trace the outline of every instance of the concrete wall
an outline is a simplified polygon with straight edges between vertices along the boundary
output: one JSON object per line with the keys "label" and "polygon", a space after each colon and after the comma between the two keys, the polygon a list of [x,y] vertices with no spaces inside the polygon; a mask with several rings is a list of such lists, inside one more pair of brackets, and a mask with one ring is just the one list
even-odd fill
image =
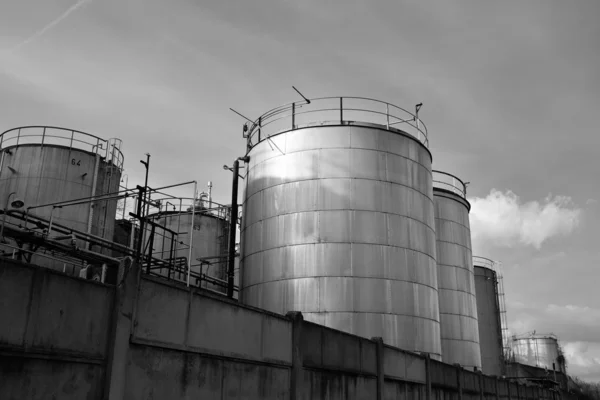
{"label": "concrete wall", "polygon": [[104,285],[69,277],[51,270],[35,267],[12,260],[0,259],[0,399],[101,399],[111,321],[110,315],[113,308],[113,289]]}
{"label": "concrete wall", "polygon": [[292,312],[284,316],[241,305],[219,295],[143,275],[137,266],[121,272],[116,288],[65,277],[61,273],[0,261],[0,316],[5,323],[0,325],[0,399],[28,398],[93,399],[294,399],[553,399],[550,393],[511,384],[515,395],[508,396],[509,383],[432,360],[428,357],[385,345],[380,338],[367,339],[304,321],[301,313]]}

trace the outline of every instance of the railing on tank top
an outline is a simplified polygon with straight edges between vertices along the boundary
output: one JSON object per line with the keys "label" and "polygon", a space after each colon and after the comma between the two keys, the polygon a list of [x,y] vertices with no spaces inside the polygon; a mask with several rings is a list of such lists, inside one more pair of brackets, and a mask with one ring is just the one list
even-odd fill
{"label": "railing on tank top", "polygon": [[363,123],[370,124],[375,124],[388,130],[400,130],[414,137],[426,147],[428,147],[428,135],[426,126],[416,115],[398,106],[379,100],[361,97],[323,97],[321,98],[310,99],[310,103],[306,101],[302,101],[286,104],[266,112],[246,127],[244,135],[248,142],[248,150],[257,144],[265,140],[272,142],[270,138],[278,133],[308,126],[314,126],[341,125],[353,123],[359,126]]}
{"label": "railing on tank top", "polygon": [[433,182],[433,187],[436,188],[446,190],[458,195],[461,197],[466,199],[466,184],[462,180],[455,176],[451,174],[436,170],[432,170]]}
{"label": "railing on tank top", "polygon": [[91,134],[71,129],[49,126],[24,126],[5,131],[0,136],[0,150],[10,147],[33,144],[61,146],[97,154],[120,169],[123,168],[124,157],[120,149],[122,144],[121,139],[113,138],[106,140]]}

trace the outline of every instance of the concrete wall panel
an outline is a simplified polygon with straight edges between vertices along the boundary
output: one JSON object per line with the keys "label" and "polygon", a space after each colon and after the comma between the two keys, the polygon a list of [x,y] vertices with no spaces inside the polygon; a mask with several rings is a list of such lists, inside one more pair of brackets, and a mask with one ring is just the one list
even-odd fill
{"label": "concrete wall panel", "polygon": [[202,296],[193,296],[189,320],[188,345],[193,347],[206,349],[226,355],[244,355],[256,359],[284,362],[291,363],[291,325],[289,321],[270,315],[263,314],[257,311],[240,307],[234,304]]}
{"label": "concrete wall panel", "polygon": [[28,306],[30,302],[30,297],[32,281],[35,270],[30,268],[9,267],[7,263],[0,266],[0,293],[2,297],[2,301],[0,301],[0,320],[3,321],[0,331],[0,343],[17,346],[23,345],[28,317]]}
{"label": "concrete wall panel", "polygon": [[1,356],[0,361],[0,400],[44,400],[49,399],[72,400],[96,400],[102,398],[103,380],[103,367],[99,365],[17,357]]}
{"label": "concrete wall panel", "polygon": [[113,289],[107,286],[64,276],[63,274],[46,269],[35,269],[17,262],[3,262],[0,266],[0,290],[3,300],[0,304],[0,320],[7,321],[7,329],[0,330],[0,344],[16,347],[26,346],[30,350],[40,349],[46,352],[55,352],[65,351],[71,354],[79,354],[96,357],[104,357],[110,324],[110,312],[112,305]]}
{"label": "concrete wall panel", "polygon": [[307,367],[313,367],[348,371],[375,375],[377,370],[376,363],[376,349],[375,345],[372,341],[342,332],[326,328],[306,321],[303,325],[302,334],[303,364]]}
{"label": "concrete wall panel", "polygon": [[148,280],[142,279],[140,289],[136,319],[135,335],[139,338],[173,344],[184,345],[186,324],[186,318],[188,310],[189,294],[176,287],[161,284]]}
{"label": "concrete wall panel", "polygon": [[346,375],[332,372],[304,370],[302,386],[303,392],[301,398],[306,399],[348,400],[359,399],[368,399],[373,398],[376,391],[376,379],[353,375]]}
{"label": "concrete wall panel", "polygon": [[131,346],[127,381],[126,398],[131,400],[172,399],[289,399],[289,369],[204,357],[199,354],[141,346]]}

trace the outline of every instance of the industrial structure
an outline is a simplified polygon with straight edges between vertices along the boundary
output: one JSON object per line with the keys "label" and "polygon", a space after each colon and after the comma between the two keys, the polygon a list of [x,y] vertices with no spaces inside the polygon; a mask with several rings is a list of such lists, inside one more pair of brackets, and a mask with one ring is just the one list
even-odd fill
{"label": "industrial structure", "polygon": [[505,374],[505,363],[503,337],[502,333],[503,331],[500,302],[498,278],[497,272],[495,268],[496,263],[492,260],[474,255],[473,259],[478,319],[482,368],[483,373],[499,376]]}
{"label": "industrial structure", "polygon": [[466,198],[466,185],[456,176],[439,171],[433,171],[433,188],[435,211],[438,278],[438,286],[440,306],[441,337],[443,361],[451,364],[458,363],[470,369],[481,369],[482,366],[474,275],[472,259],[471,236],[469,218],[470,205]]}
{"label": "industrial structure", "polygon": [[[381,336],[389,344],[410,350],[430,353],[434,359],[441,359],[437,273],[435,258],[435,231],[430,154],[425,126],[416,115],[391,104],[363,98],[338,97],[317,99],[285,105],[263,114],[247,133],[249,162],[243,214],[240,297],[243,303],[283,314],[289,310],[300,311],[306,320],[365,337]],[[338,107],[331,112],[332,103]]]}
{"label": "industrial structure", "polygon": [[194,286],[201,287],[225,293],[227,282],[227,262],[229,231],[229,217],[230,207],[215,203],[207,194],[203,193],[195,200],[191,199],[171,198],[159,200],[164,205],[163,210],[149,215],[148,219],[156,224],[146,228],[144,243],[148,246],[147,252],[160,259],[173,259],[182,264],[183,268],[179,268],[176,273],[163,265],[159,264],[151,268],[154,273],[185,282],[187,278],[187,258],[191,259],[190,273],[194,278]]}
{"label": "industrial structure", "polygon": [[565,358],[556,336],[552,334],[537,334],[534,332],[527,334],[518,336],[516,335],[511,338],[511,352],[510,361],[522,364],[559,372],[566,373]]}
{"label": "industrial structure", "polygon": [[[121,140],[115,138],[106,140],[90,134],[76,130],[46,126],[26,126],[9,130],[0,134],[0,192],[6,199],[8,208],[11,195],[17,196],[23,204],[19,207],[33,217],[40,217],[52,221],[45,234],[52,237],[52,223],[56,226],[63,225],[100,238],[112,240],[117,202],[114,196],[118,191],[124,159],[121,150]],[[57,261],[52,258],[53,251],[46,248],[37,249],[26,244],[20,251],[28,252],[31,262],[60,270],[81,268],[67,261]],[[6,253],[13,253],[19,245],[14,242],[1,245],[0,249]],[[78,241],[78,245],[89,250],[97,250],[102,253],[104,249],[91,247],[89,243]],[[9,225],[16,220],[6,215],[3,225]]]}
{"label": "industrial structure", "polygon": [[[75,130],[40,126],[14,128],[0,135],[0,195],[2,219],[0,238],[0,300],[6,293],[18,309],[28,309],[24,318],[0,304],[0,319],[10,321],[8,332],[0,326],[0,353],[22,361],[24,374],[54,377],[48,381],[73,382],[83,376],[90,398],[153,398],[179,398],[200,397],[248,386],[238,372],[260,380],[255,398],[339,398],[384,398],[384,391],[415,399],[456,398],[555,399],[567,380],[565,360],[555,335],[515,336],[509,341],[500,263],[472,254],[467,185],[455,175],[433,169],[427,129],[419,117],[420,103],[413,113],[387,102],[359,97],[327,97],[308,100],[280,106],[243,125],[247,151],[233,165],[232,202],[220,205],[211,198],[212,181],[200,195],[196,180],[158,187],[149,186],[150,154],[143,161],[147,175],[143,186],[122,186],[123,162],[120,139],[105,139]],[[66,339],[66,325],[81,327],[93,340]],[[28,342],[38,317],[50,327]],[[238,178],[245,179],[242,214],[238,213]],[[0,394],[29,393],[27,384],[17,384]],[[131,212],[126,206],[116,216],[117,202],[136,199]],[[210,371],[219,387],[207,385],[200,371]],[[86,366],[82,373],[70,364],[65,372],[55,365],[72,362]],[[63,287],[77,292],[78,302],[62,295]],[[187,198],[171,190],[184,187],[194,189]],[[0,361],[0,383],[11,367]],[[78,308],[79,302],[93,305],[94,313]],[[36,365],[38,359],[55,362],[52,367]],[[57,302],[43,303],[48,292]]]}

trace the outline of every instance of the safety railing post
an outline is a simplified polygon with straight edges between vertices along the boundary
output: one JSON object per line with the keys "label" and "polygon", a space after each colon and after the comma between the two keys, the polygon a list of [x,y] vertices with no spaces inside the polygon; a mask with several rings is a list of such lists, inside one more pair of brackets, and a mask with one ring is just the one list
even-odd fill
{"label": "safety railing post", "polygon": [[296,129],[295,128],[295,103],[292,103],[292,130]]}
{"label": "safety railing post", "polygon": [[263,116],[259,117],[258,122],[258,137],[259,135],[258,142],[262,141],[261,140],[261,135],[262,121],[262,117]]}
{"label": "safety railing post", "polygon": [[389,105],[390,104],[386,103],[386,118],[387,124],[386,122],[386,127],[389,131],[390,124],[389,111]]}
{"label": "safety railing post", "polygon": [[340,97],[340,124],[344,125],[343,124],[343,97]]}

